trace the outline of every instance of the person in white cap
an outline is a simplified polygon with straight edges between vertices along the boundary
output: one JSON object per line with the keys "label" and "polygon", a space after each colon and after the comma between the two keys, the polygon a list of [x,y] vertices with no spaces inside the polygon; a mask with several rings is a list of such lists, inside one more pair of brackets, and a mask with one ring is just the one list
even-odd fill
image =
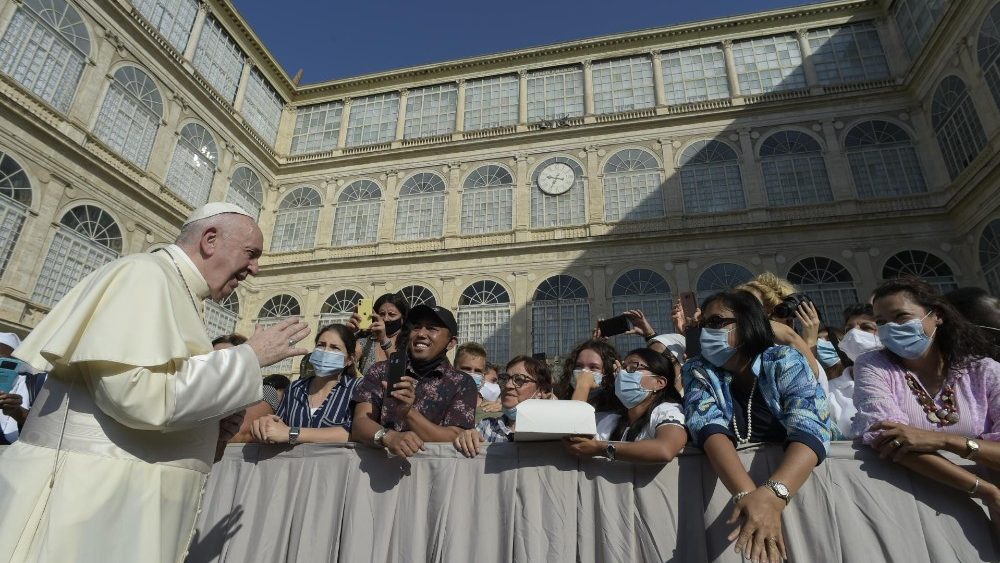
{"label": "person in white cap", "polygon": [[10,381],[10,386],[0,384],[0,444],[11,444],[18,438],[19,432],[24,423],[31,404],[26,377],[29,372],[20,361],[12,359],[12,353],[20,344],[20,339],[15,333],[0,333],[0,382]]}
{"label": "person in white cap", "polygon": [[192,212],[174,244],[158,252],[126,256],[93,272],[70,291],[26,338],[14,355],[37,369],[49,369],[49,375],[16,443],[0,453],[0,561],[37,562],[182,561],[193,533],[202,493],[219,438],[220,421],[262,400],[261,368],[307,351],[295,345],[310,332],[306,325],[294,318],[258,332],[242,345],[214,352],[202,319],[204,299],[220,300],[230,295],[247,276],[258,274],[263,237],[253,218],[236,205],[213,202]]}

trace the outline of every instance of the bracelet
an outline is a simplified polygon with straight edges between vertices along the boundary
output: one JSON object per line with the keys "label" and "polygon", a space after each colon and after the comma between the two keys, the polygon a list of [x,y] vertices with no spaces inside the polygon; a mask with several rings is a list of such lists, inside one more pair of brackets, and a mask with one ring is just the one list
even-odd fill
{"label": "bracelet", "polygon": [[970,497],[973,497],[977,493],[980,486],[981,482],[979,478],[976,478],[975,483],[967,492]]}
{"label": "bracelet", "polygon": [[388,339],[385,340],[379,343],[380,346],[383,351],[388,351],[392,346],[392,341]]}
{"label": "bracelet", "polygon": [[732,502],[735,506],[741,500],[752,493],[754,491],[744,491],[734,495],[732,498]]}

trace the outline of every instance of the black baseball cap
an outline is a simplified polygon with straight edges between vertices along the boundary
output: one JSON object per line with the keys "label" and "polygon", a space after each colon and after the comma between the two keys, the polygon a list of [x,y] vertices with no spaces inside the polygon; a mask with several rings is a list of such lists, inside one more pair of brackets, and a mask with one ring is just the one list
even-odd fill
{"label": "black baseball cap", "polygon": [[435,318],[441,322],[450,332],[453,337],[458,335],[458,325],[452,312],[445,308],[439,306],[419,305],[410,310],[407,316],[407,321],[411,324],[418,319],[430,316]]}

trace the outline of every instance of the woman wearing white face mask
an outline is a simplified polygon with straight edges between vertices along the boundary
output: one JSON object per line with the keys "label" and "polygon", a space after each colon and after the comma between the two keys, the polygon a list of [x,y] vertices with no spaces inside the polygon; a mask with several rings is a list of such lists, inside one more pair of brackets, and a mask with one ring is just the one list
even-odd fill
{"label": "woman wearing white face mask", "polygon": [[253,422],[251,432],[255,440],[266,443],[286,443],[291,444],[344,442],[348,441],[351,425],[351,415],[349,406],[355,387],[359,381],[351,354],[355,347],[356,341],[352,332],[345,325],[335,324],[322,328],[316,337],[316,347],[309,357],[315,376],[293,382],[286,391],[275,415],[265,416]]}
{"label": "woman wearing white face mask", "polygon": [[1000,380],[1000,364],[989,358],[990,348],[982,336],[929,285],[918,279],[899,279],[883,283],[873,294],[873,305],[883,351],[862,355],[855,366],[855,404],[858,410],[853,427],[880,455],[964,494],[983,499],[992,510],[1000,510],[1000,489],[939,455],[939,451],[949,451],[992,469],[1000,469]]}
{"label": "woman wearing white face mask", "polygon": [[616,418],[617,424],[607,437],[600,435],[595,438],[569,437],[564,439],[564,444],[568,452],[579,457],[605,457],[611,460],[617,459],[636,462],[668,463],[674,459],[687,443],[687,435],[681,397],[675,387],[676,374],[673,365],[673,356],[667,357],[648,348],[641,348],[631,352],[624,360],[622,369],[615,379],[615,394],[628,410],[625,415]]}
{"label": "woman wearing white face mask", "polygon": [[545,396],[552,391],[552,376],[546,364],[536,359],[526,356],[517,356],[506,365],[506,373],[499,376],[499,384],[502,391],[500,399],[503,410],[502,416],[493,418],[483,418],[475,428],[462,431],[453,443],[456,449],[467,457],[474,457],[480,453],[482,443],[505,442],[512,441],[516,423],[517,405],[526,400]]}

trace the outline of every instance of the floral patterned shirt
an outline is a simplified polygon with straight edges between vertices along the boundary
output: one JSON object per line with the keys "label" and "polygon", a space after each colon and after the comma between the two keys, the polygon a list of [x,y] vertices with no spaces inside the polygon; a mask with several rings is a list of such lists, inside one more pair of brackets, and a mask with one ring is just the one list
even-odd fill
{"label": "floral patterned shirt", "polygon": [[[452,366],[446,361],[422,379],[407,365],[406,374],[417,380],[415,401],[412,407],[431,422],[441,426],[453,426],[469,430],[475,426],[475,413],[478,393],[473,379]],[[367,402],[372,404],[372,413],[377,422],[387,428],[402,432],[411,430],[406,420],[396,420],[395,412],[399,405],[383,388],[383,383],[388,381],[388,360],[373,365],[355,389],[351,410],[358,403]]]}

